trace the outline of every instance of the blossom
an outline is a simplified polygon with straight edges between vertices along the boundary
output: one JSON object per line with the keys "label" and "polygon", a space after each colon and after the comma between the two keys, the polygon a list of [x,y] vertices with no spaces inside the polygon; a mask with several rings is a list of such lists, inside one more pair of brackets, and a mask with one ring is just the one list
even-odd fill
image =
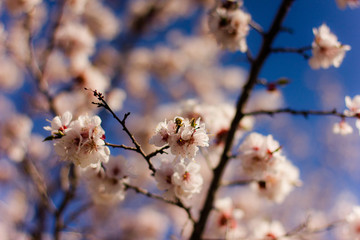
{"label": "blossom", "polygon": [[244,213],[241,209],[235,208],[232,200],[229,196],[224,198],[216,199],[215,205],[216,211],[213,212],[213,217],[210,223],[209,236],[219,238],[223,238],[225,235],[225,239],[237,239],[241,238],[242,239],[245,235],[245,230],[240,226],[239,221],[244,217]]}
{"label": "blossom", "polygon": [[84,169],[83,174],[87,181],[88,190],[94,202],[93,203],[106,205],[110,204],[114,204],[121,201],[125,198],[125,188],[124,183],[128,183],[128,180],[123,178],[116,178],[109,176],[109,174],[101,168],[96,168],[88,167]]}
{"label": "blossom", "polygon": [[278,221],[268,221],[261,219],[255,219],[250,223],[252,231],[252,238],[249,239],[264,240],[284,240],[289,238],[285,237],[283,237],[287,234],[282,224]]}
{"label": "blossom", "polygon": [[250,28],[249,23],[251,20],[251,16],[247,13],[242,10],[237,8],[237,3],[233,1],[225,1],[222,5],[215,8],[210,12],[208,23],[209,23],[210,32],[215,36],[216,40],[223,48],[227,48],[233,51],[238,49],[242,52],[246,52],[247,50],[246,36],[247,36]]}
{"label": "blossom", "polygon": [[[62,160],[71,161],[77,165],[83,168],[90,166],[95,166],[102,162],[106,163],[109,159],[110,151],[105,145],[104,139],[105,135],[104,130],[100,127],[101,119],[97,116],[90,117],[87,115],[82,115],[76,120],[70,123],[69,129],[62,133],[65,135],[59,139],[55,140],[54,147],[56,152]],[[55,123],[59,123],[59,120],[54,121],[54,128],[62,125],[61,121],[59,125]]]}
{"label": "blossom", "polygon": [[174,173],[172,176],[171,180],[175,186],[175,195],[180,198],[184,198],[187,199],[191,198],[194,193],[199,193],[201,189],[203,183],[203,179],[199,173],[200,169],[200,165],[194,162],[189,162],[191,163],[186,164],[182,161],[181,161],[174,166]]}
{"label": "blossom", "polygon": [[50,122],[51,124],[51,126],[45,126],[44,129],[48,131],[51,131],[52,134],[64,134],[70,123],[72,119],[72,114],[68,111],[61,116],[57,116]]}
{"label": "blossom", "polygon": [[155,134],[149,141],[152,144],[159,147],[169,144],[170,148],[172,154],[186,158],[194,158],[200,146],[201,147],[205,147],[209,146],[209,138],[206,132],[204,123],[200,123],[200,117],[196,121],[193,119],[191,120],[180,117],[175,117],[173,121],[166,122],[166,120],[159,123],[156,129]]}
{"label": "blossom", "polygon": [[264,136],[258,133],[252,133],[247,136],[243,143],[240,145],[239,150],[241,154],[240,157],[242,162],[242,166],[246,174],[252,177],[257,178],[262,177],[264,171],[266,171],[275,166],[278,161],[283,161],[284,159],[280,157],[281,149],[279,143],[273,139],[272,135]]}
{"label": "blossom", "polygon": [[333,133],[337,134],[346,135],[351,134],[353,132],[353,128],[344,120],[341,120],[339,123],[335,123],[333,126]]}
{"label": "blossom", "polygon": [[156,171],[155,175],[155,179],[157,182],[157,187],[161,190],[165,190],[164,198],[173,200],[174,198],[187,199],[191,198],[195,193],[199,193],[202,187],[203,179],[199,172],[200,170],[200,165],[192,161],[188,163],[183,159],[177,157],[171,161],[166,159],[161,161],[161,165],[159,167]]}
{"label": "blossom", "polygon": [[85,26],[79,23],[67,22],[62,25],[61,24],[55,34],[55,41],[58,46],[69,56],[77,55],[78,54],[82,54],[89,55],[93,53],[95,45],[95,39],[89,29]]}
{"label": "blossom", "polygon": [[297,186],[301,186],[301,182],[299,178],[299,172],[298,168],[293,165],[288,161],[282,161],[277,164],[271,171],[264,172],[263,175],[262,180],[257,182],[258,183],[253,183],[252,187],[262,196],[266,197],[268,199],[277,203],[282,203],[287,195]]}
{"label": "blossom", "polygon": [[157,180],[157,186],[159,190],[165,190],[165,193],[163,194],[166,199],[173,199],[175,198],[174,185],[172,181],[172,176],[174,173],[174,166],[173,161],[172,161],[168,159],[163,159],[160,166],[156,169],[155,176],[154,175],[156,182]]}
{"label": "blossom", "polygon": [[346,216],[346,224],[344,227],[344,231],[345,237],[344,239],[360,240],[360,206],[354,206],[352,212]]}
{"label": "blossom", "polygon": [[345,101],[346,107],[350,110],[345,110],[344,113],[345,115],[350,116],[354,116],[358,114],[360,114],[360,95],[357,95],[352,99],[348,96],[345,97]]}
{"label": "blossom", "polygon": [[322,24],[319,28],[314,28],[313,31],[315,38],[312,44],[312,51],[313,57],[309,61],[310,66],[314,69],[319,69],[320,67],[324,68],[328,68],[332,65],[335,67],[339,67],[342,62],[345,55],[345,52],[350,50],[352,48],[348,45],[343,45],[338,41],[337,36],[330,32],[329,28],[326,24]]}
{"label": "blossom", "polygon": [[[348,96],[345,97],[345,103],[348,110],[345,110],[344,113],[345,115],[350,117],[355,116],[359,117],[360,115],[360,95],[357,95],[352,99]],[[358,117],[356,121],[356,126],[359,130],[360,132],[360,120]],[[347,131],[347,132],[351,131],[349,129],[350,126],[345,126],[347,125],[343,126]],[[345,131],[344,128],[343,131]]]}
{"label": "blossom", "polygon": [[347,5],[351,8],[354,8],[360,6],[360,4],[359,0],[336,0],[337,4],[338,4],[339,8],[344,9],[345,9]]}
{"label": "blossom", "polygon": [[6,3],[6,5],[8,9],[11,13],[16,15],[17,14],[24,12],[28,12],[31,11],[31,10],[42,2],[42,0],[7,0]]}

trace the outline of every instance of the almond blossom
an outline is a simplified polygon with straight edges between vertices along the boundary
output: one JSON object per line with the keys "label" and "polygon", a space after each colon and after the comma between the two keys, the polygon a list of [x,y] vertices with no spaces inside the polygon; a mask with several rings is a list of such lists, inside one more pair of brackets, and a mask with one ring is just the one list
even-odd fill
{"label": "almond blossom", "polygon": [[353,132],[353,128],[344,120],[342,120],[339,122],[334,124],[333,127],[333,133],[337,134],[346,135],[351,134]]}
{"label": "almond blossom", "polygon": [[238,8],[239,3],[232,1],[226,1],[220,6],[218,6],[211,11],[209,17],[209,24],[210,32],[215,36],[216,40],[223,48],[228,49],[232,51],[240,50],[242,52],[246,52],[247,50],[246,36],[247,36],[250,29],[249,24],[251,20],[251,16],[249,14]]}
{"label": "almond blossom", "polygon": [[203,179],[199,172],[200,170],[200,165],[192,161],[188,163],[183,159],[176,158],[173,160],[162,160],[161,164],[156,171],[155,176],[155,180],[158,182],[157,187],[161,190],[165,190],[164,197],[167,199],[174,200],[175,198],[184,199],[190,199],[195,193],[199,193],[201,190],[203,182]]}
{"label": "almond blossom", "polygon": [[179,117],[175,117],[173,121],[168,122],[164,121],[159,123],[156,129],[156,134],[148,141],[152,144],[159,147],[169,144],[170,148],[172,154],[186,158],[194,158],[200,146],[201,147],[205,147],[209,146],[209,138],[206,132],[204,123],[200,123],[200,118],[195,121],[195,119],[190,120]]}
{"label": "almond blossom", "polygon": [[255,219],[250,223],[252,231],[253,231],[252,235],[253,236],[248,239],[255,240],[281,240],[290,239],[286,237],[285,238],[286,232],[282,224],[278,221],[267,221],[263,219]]}
{"label": "almond blossom", "polygon": [[94,203],[104,205],[113,204],[117,203],[125,198],[125,187],[124,183],[128,182],[128,178],[113,177],[107,173],[112,171],[106,171],[102,168],[99,167],[97,168],[88,167],[84,169],[83,174],[87,181],[88,190],[94,202]]}
{"label": "almond blossom", "polygon": [[355,206],[352,211],[351,213],[346,216],[346,224],[343,229],[344,231],[344,239],[360,240],[360,230],[359,232],[360,226],[360,208],[359,206]]}
{"label": "almond blossom", "polygon": [[336,0],[337,4],[340,7],[338,8],[345,9],[348,5],[351,8],[359,7],[360,5],[360,4],[359,0]]}
{"label": "almond blossom", "polygon": [[261,177],[264,171],[266,171],[275,166],[276,162],[283,161],[285,160],[280,156],[281,150],[279,143],[273,139],[272,135],[264,136],[258,133],[252,133],[247,136],[243,143],[240,145],[239,150],[241,154],[240,158],[242,162],[242,166],[246,174],[252,177],[256,178]]}
{"label": "almond blossom", "polygon": [[310,66],[314,69],[324,68],[326,69],[333,65],[335,67],[339,67],[342,62],[346,52],[352,48],[348,45],[344,45],[339,42],[336,35],[334,35],[326,24],[322,24],[319,28],[314,28],[313,31],[315,38],[312,44],[312,57],[309,61]]}
{"label": "almond blossom", "polygon": [[224,198],[220,198],[216,200],[215,205],[215,211],[213,211],[214,216],[213,216],[208,233],[211,238],[215,238],[214,237],[223,239],[225,236],[225,239],[241,239],[246,236],[245,229],[238,222],[243,218],[244,214],[242,210],[235,207],[231,198],[229,196]]}
{"label": "almond blossom", "polygon": [[100,127],[101,119],[97,116],[90,117],[87,115],[82,115],[76,120],[72,122],[67,126],[65,125],[69,123],[70,116],[68,112],[61,117],[55,117],[52,123],[52,127],[46,127],[47,130],[54,131],[58,128],[58,133],[60,133],[61,139],[55,139],[54,147],[56,152],[63,161],[70,161],[83,168],[90,166],[94,167],[103,162],[105,163],[109,160],[110,150],[105,145],[104,138],[105,131]]}
{"label": "almond blossom", "polygon": [[51,122],[50,120],[51,126],[45,126],[44,129],[48,131],[51,131],[51,134],[55,135],[56,134],[64,134],[66,129],[68,128],[70,123],[72,119],[72,115],[71,113],[67,111],[61,116],[56,116]]}
{"label": "almond blossom", "polygon": [[264,136],[258,133],[251,133],[239,147],[240,153],[240,157],[243,171],[253,179],[257,181],[252,183],[252,187],[261,195],[274,202],[281,203],[289,193],[293,190],[295,186],[299,186],[301,182],[299,179],[299,170],[288,161],[285,156],[282,155],[281,148],[278,142],[273,139],[272,135]]}

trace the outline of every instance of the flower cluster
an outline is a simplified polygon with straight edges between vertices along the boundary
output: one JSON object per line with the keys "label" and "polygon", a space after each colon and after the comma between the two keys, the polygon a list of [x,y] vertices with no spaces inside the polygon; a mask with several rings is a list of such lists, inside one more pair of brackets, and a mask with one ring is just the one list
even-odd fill
{"label": "flower cluster", "polygon": [[168,121],[160,122],[157,127],[155,135],[151,138],[149,142],[157,147],[161,147],[168,143],[172,154],[180,156],[184,158],[194,158],[200,146],[201,147],[205,147],[209,146],[209,138],[206,132],[204,123],[200,123],[200,118],[196,120],[194,119],[191,120],[180,117],[175,117],[174,120],[167,122]]}
{"label": "flower cluster", "polygon": [[60,116],[55,117],[51,122],[51,126],[44,127],[45,130],[51,131],[52,135],[45,140],[54,140],[54,144],[55,150],[62,160],[72,162],[76,165],[84,168],[89,166],[96,167],[101,163],[106,163],[109,159],[110,152],[109,148],[105,146],[105,131],[100,127],[101,119],[97,116],[90,117],[87,115],[82,115],[76,121],[71,121],[72,115],[69,111]]}
{"label": "flower cluster", "polygon": [[216,211],[213,212],[214,215],[211,222],[209,232],[212,238],[214,237],[221,238],[226,235],[226,239],[243,239],[245,235],[245,229],[238,222],[244,217],[244,213],[241,209],[235,208],[233,201],[230,197],[226,197],[217,199],[215,203],[215,207]]}
{"label": "flower cluster", "polygon": [[249,14],[238,8],[240,4],[235,1],[228,0],[223,3],[215,8],[210,12],[209,19],[209,27],[211,32],[215,37],[218,43],[224,48],[234,51],[239,49],[242,53],[247,51],[246,35],[247,36],[250,28],[249,24],[251,20],[251,16]]}
{"label": "flower cluster", "polygon": [[339,67],[342,62],[346,52],[352,48],[348,45],[343,45],[338,41],[337,36],[332,33],[329,28],[326,24],[322,24],[319,28],[314,28],[313,31],[315,38],[312,44],[312,52],[313,56],[309,61],[310,66],[314,69],[324,68],[326,69],[333,65],[335,67]]}
{"label": "flower cluster", "polygon": [[201,189],[203,183],[203,179],[199,172],[200,170],[200,165],[193,161],[187,161],[181,158],[176,158],[173,160],[163,159],[160,166],[156,171],[155,175],[155,179],[157,182],[157,187],[161,190],[165,190],[164,197],[167,199],[173,200],[177,198],[182,199],[190,199],[195,193],[199,193]]}
{"label": "flower cluster", "polygon": [[264,136],[257,133],[251,133],[239,147],[241,163],[244,173],[248,175],[251,179],[257,181],[252,186],[262,195],[273,201],[278,203],[282,202],[287,195],[295,186],[300,184],[299,175],[299,170],[288,161],[285,156],[282,155],[281,147],[278,142],[273,139],[272,135]]}
{"label": "flower cluster", "polygon": [[97,204],[114,204],[121,201],[125,198],[125,187],[124,183],[129,183],[129,175],[131,175],[131,171],[129,167],[125,158],[121,156],[115,157],[110,157],[110,160],[101,167],[95,168],[89,167],[84,169],[83,174],[87,180],[88,189],[92,197],[93,201]]}
{"label": "flower cluster", "polygon": [[[348,96],[345,97],[345,103],[347,108],[349,108],[344,111],[344,115],[350,117],[357,117],[356,124],[356,128],[360,130],[360,118],[359,120],[360,112],[360,95],[357,95],[352,99]],[[344,118],[339,122],[334,124],[333,128],[333,132],[336,134],[347,135],[352,133],[353,132],[353,128],[346,122]]]}

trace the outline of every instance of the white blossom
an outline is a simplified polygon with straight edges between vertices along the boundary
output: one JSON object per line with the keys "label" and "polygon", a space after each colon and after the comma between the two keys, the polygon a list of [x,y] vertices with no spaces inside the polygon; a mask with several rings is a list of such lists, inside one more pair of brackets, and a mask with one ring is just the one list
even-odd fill
{"label": "white blossom", "polygon": [[314,69],[324,68],[328,68],[333,65],[335,67],[339,67],[342,62],[346,52],[352,48],[348,45],[343,45],[338,41],[337,36],[332,33],[329,28],[326,24],[322,24],[319,28],[314,28],[313,31],[315,38],[312,44],[312,52],[313,56],[309,61],[310,66]]}
{"label": "white blossom", "polygon": [[161,190],[165,190],[164,197],[172,200],[176,198],[184,199],[188,199],[192,197],[194,193],[199,193],[201,190],[203,182],[203,179],[199,172],[200,170],[200,165],[192,161],[186,163],[184,159],[180,159],[177,157],[171,161],[166,159],[161,161],[161,165],[159,167],[156,171],[155,175],[155,179],[157,182],[157,187]]}
{"label": "white blossom", "polygon": [[334,124],[333,127],[333,133],[337,134],[346,135],[351,134],[353,132],[353,128],[344,120],[342,120],[339,122]]}
{"label": "white blossom", "polygon": [[48,131],[51,131],[51,134],[62,133],[64,134],[66,130],[66,128],[67,130],[72,119],[72,114],[68,111],[61,116],[55,116],[51,122],[51,126],[45,126],[44,129]]}
{"label": "white blossom", "polygon": [[67,161],[71,161],[82,168],[90,166],[96,166],[102,162],[106,163],[109,159],[110,151],[105,145],[104,139],[105,135],[104,130],[100,127],[101,119],[97,116],[90,117],[87,115],[81,115],[77,120],[72,122],[69,126],[69,130],[66,131],[63,137],[55,141],[54,145],[56,153],[60,156],[61,159]]}
{"label": "white blossom", "polygon": [[360,5],[360,4],[359,0],[336,0],[337,4],[338,4],[339,8],[344,9],[348,6],[351,8],[359,7]]}
{"label": "white blossom", "polygon": [[174,173],[174,162],[168,159],[162,159],[161,161],[161,165],[156,169],[155,176],[154,175],[156,182],[157,180],[157,186],[159,190],[163,190],[166,192],[162,195],[167,199],[173,199],[175,198],[175,194],[174,189],[175,186],[172,181],[172,176]]}
{"label": "white blossom", "polygon": [[254,219],[250,224],[250,225],[252,232],[252,237],[248,238],[251,240],[284,240],[289,238],[285,237],[286,233],[286,232],[282,224],[278,221],[269,221],[262,219]]}
{"label": "white blossom", "polygon": [[288,161],[282,161],[277,164],[271,171],[264,172],[263,175],[262,180],[256,183],[253,183],[252,187],[261,195],[274,202],[278,203],[282,203],[287,195],[297,186],[301,186],[301,182],[299,178],[299,172],[298,168],[293,165]]}
{"label": "white blossom", "polygon": [[360,240],[360,206],[354,206],[352,212],[346,216],[346,223],[344,227],[343,226],[344,234],[344,239]]}
{"label": "white blossom", "polygon": [[206,132],[204,123],[200,123],[200,119],[196,120],[192,119],[191,122],[189,119],[185,119],[181,117],[175,117],[173,121],[166,122],[166,121],[159,123],[156,129],[155,134],[150,140],[149,142],[154,145],[160,147],[169,144],[170,148],[172,154],[186,158],[194,158],[200,146],[201,147],[205,147],[209,146],[209,138]]}
{"label": "white blossom", "polygon": [[247,51],[246,35],[247,36],[250,28],[249,24],[251,20],[251,16],[247,13],[237,7],[237,3],[234,1],[227,1],[222,4],[222,6],[218,6],[211,11],[209,17],[209,27],[211,32],[215,37],[217,42],[224,48],[230,49],[232,52],[239,49],[242,53]]}
{"label": "white blossom", "polygon": [[200,193],[203,182],[203,179],[199,172],[200,170],[200,165],[192,161],[190,163],[186,164],[182,161],[181,161],[174,166],[174,173],[171,178],[172,182],[175,186],[175,195],[179,198],[183,198],[188,199],[192,197],[194,193]]}
{"label": "white blossom", "polygon": [[252,133],[247,136],[243,143],[240,145],[239,150],[241,154],[240,157],[242,162],[241,163],[245,173],[252,177],[257,178],[262,177],[264,171],[266,171],[273,167],[280,161],[285,161],[281,156],[280,158],[281,149],[279,143],[273,139],[272,135],[264,136],[258,133]]}
{"label": "white blossom", "polygon": [[102,168],[98,168],[86,167],[83,173],[87,181],[87,186],[90,194],[94,202],[94,203],[104,205],[114,204],[117,203],[125,198],[125,189],[124,182],[128,182],[128,179],[121,179],[110,177]]}

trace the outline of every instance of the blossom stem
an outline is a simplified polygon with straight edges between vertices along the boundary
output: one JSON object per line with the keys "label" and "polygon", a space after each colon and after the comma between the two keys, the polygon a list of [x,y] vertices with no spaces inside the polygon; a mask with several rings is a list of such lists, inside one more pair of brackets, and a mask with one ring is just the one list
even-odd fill
{"label": "blossom stem", "polygon": [[177,206],[185,210],[188,216],[188,218],[193,222],[191,223],[195,223],[195,221],[193,217],[192,218],[191,210],[190,208],[185,206],[180,199],[177,199],[177,201],[173,201],[164,199],[163,197],[152,193],[146,190],[139,187],[124,183],[124,185],[126,188],[127,189],[131,189],[138,193],[142,194],[150,198],[159,200],[164,202],[170,204]]}
{"label": "blossom stem", "polygon": [[[152,154],[147,155],[141,147],[141,146],[137,141],[126,125],[126,120],[130,114],[130,112],[124,114],[124,115],[123,119],[120,119],[113,111],[107,103],[104,98],[103,94],[99,92],[96,90],[92,90],[94,95],[101,102],[97,103],[93,102],[93,104],[97,105],[98,107],[102,107],[109,111],[112,115],[120,124],[127,135],[128,135],[132,142],[135,146],[135,148],[131,148],[129,149],[138,152],[146,161],[148,165],[148,168],[152,171],[152,175],[155,175],[156,170],[154,166],[152,164],[150,160],[151,157],[148,156]],[[89,90],[86,87],[85,90]]]}

